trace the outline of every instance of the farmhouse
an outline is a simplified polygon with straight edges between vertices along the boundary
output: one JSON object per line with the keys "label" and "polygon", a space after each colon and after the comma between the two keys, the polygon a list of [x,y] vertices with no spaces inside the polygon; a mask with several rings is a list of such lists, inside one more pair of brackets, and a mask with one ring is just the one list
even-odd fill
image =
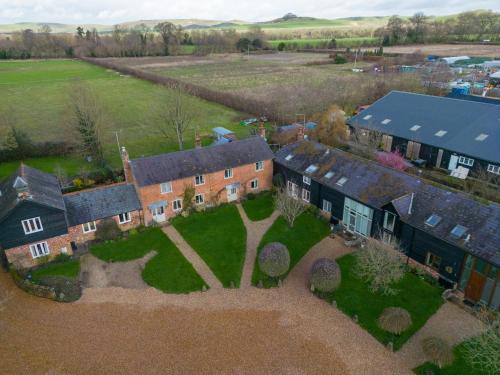
{"label": "farmhouse", "polygon": [[496,181],[500,175],[500,152],[498,148],[500,141],[500,106],[493,104],[410,93],[393,91],[348,121],[351,130],[382,133],[383,148],[387,151],[393,151],[397,149],[408,158],[413,160],[420,159],[425,160],[427,165],[454,171],[460,166],[473,174],[480,169],[487,171]]}
{"label": "farmhouse", "polygon": [[290,194],[320,208],[324,214],[331,217],[332,223],[341,225],[349,232],[361,237],[376,236],[389,243],[397,241],[410,258],[425,265],[439,276],[441,283],[450,286],[455,283],[469,301],[486,303],[496,309],[500,308],[500,205],[494,203],[483,204],[464,194],[442,189],[415,177],[312,141],[302,141],[284,147],[275,156],[275,173],[281,175]]}
{"label": "farmhouse", "polygon": [[143,208],[146,225],[165,222],[169,218],[178,214],[183,210],[185,193],[191,189],[195,206],[209,206],[219,203],[236,201],[249,192],[257,192],[270,189],[272,184],[273,168],[273,154],[263,137],[255,136],[249,138],[213,146],[130,160],[126,150],[122,149],[122,158],[127,182],[134,184]]}

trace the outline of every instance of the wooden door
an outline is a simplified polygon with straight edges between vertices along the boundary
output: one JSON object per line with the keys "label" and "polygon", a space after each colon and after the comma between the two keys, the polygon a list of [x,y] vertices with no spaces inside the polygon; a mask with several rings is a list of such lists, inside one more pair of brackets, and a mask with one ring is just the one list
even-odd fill
{"label": "wooden door", "polygon": [[486,278],[485,276],[475,271],[472,271],[469,280],[468,284],[465,290],[465,298],[470,301],[475,303],[479,301],[481,297]]}

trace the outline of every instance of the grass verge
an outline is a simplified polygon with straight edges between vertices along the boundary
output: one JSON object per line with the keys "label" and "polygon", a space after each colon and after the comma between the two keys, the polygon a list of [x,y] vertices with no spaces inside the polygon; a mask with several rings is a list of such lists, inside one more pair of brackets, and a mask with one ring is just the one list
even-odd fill
{"label": "grass verge", "polygon": [[273,213],[274,209],[274,205],[273,196],[270,191],[266,191],[256,195],[254,199],[248,199],[243,201],[242,205],[248,218],[253,221],[259,221],[268,218]]}
{"label": "grass verge", "polygon": [[78,278],[80,270],[80,263],[78,259],[73,259],[62,262],[50,263],[45,266],[39,268],[32,272],[31,273],[32,278],[35,282],[49,276],[63,276],[69,278],[74,279]]}

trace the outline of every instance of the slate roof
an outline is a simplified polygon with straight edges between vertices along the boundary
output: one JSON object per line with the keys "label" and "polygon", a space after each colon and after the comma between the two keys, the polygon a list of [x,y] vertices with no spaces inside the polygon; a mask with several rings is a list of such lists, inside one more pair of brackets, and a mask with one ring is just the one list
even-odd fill
{"label": "slate roof", "polygon": [[[357,115],[352,117],[348,122],[351,126],[375,130],[391,135],[455,152],[472,157],[500,164],[500,150],[498,146],[500,142],[500,106],[481,102],[395,91],[388,94]],[[482,141],[475,140],[481,134],[488,134],[487,138]],[[441,137],[434,135],[441,130],[448,132]],[[409,129],[418,124],[420,127],[416,132]],[[391,119],[389,123],[381,124],[386,119]],[[372,116],[366,120],[366,116]]]}
{"label": "slate roof", "polygon": [[[286,146],[276,153],[275,162],[342,193],[347,196],[374,208],[381,209],[391,203],[398,212],[402,221],[412,226],[461,248],[500,267],[500,205],[494,203],[484,204],[463,193],[450,191],[433,185],[419,178],[355,156],[337,149],[332,149],[324,145],[310,141],[303,141]],[[454,238],[449,232],[459,223],[469,229],[466,234],[471,234],[469,241],[465,241],[466,235],[459,239]],[[438,214],[443,220],[435,227],[426,226],[425,220],[433,213]],[[313,174],[305,172],[310,165],[315,165],[319,168]],[[343,177],[348,179],[341,187],[336,183]],[[414,193],[411,214],[408,214],[412,193]],[[324,176],[329,172],[333,172],[333,176],[329,179]],[[294,156],[289,160],[285,159],[290,155]]]}
{"label": "slate roof", "polygon": [[134,211],[141,209],[141,205],[133,185],[129,184],[120,184],[65,195],[64,200],[67,210],[67,215],[69,226],[72,226],[110,217],[118,215],[122,213]]}
{"label": "slate roof", "polygon": [[260,161],[272,159],[274,155],[264,139],[257,136],[228,143],[195,149],[130,160],[132,172],[139,186],[147,186],[194,176],[200,174],[206,174]]}
{"label": "slate roof", "polygon": [[[18,192],[23,191],[28,197],[26,200],[64,211],[65,207],[63,197],[58,179],[52,175],[32,168],[21,163],[21,166],[9,177],[0,183],[0,189],[1,193],[0,200],[0,220],[4,218],[22,200],[18,198]],[[17,183],[17,189],[13,186]]]}

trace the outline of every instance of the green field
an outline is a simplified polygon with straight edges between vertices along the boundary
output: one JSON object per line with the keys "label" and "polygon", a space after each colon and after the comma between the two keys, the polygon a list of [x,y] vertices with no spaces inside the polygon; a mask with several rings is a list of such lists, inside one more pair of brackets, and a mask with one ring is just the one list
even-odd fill
{"label": "green field", "polygon": [[[106,158],[115,166],[120,166],[115,131],[119,132],[121,145],[126,145],[132,158],[177,150],[175,141],[162,138],[158,133],[159,120],[152,113],[164,103],[168,105],[173,98],[173,91],[139,79],[123,76],[115,72],[76,60],[32,60],[0,62],[0,89],[2,93],[0,104],[0,112],[11,112],[18,126],[27,132],[36,141],[73,139],[67,120],[71,116],[69,94],[74,84],[79,81],[85,82],[96,94],[102,104],[104,116],[102,134]],[[208,135],[214,126],[223,126],[236,131],[239,136],[248,135],[248,129],[240,126],[238,121],[245,116],[228,108],[193,97],[187,97],[189,107],[193,112],[193,127],[186,137],[186,146],[193,147],[194,126],[199,127],[201,133]],[[58,162],[71,173],[85,163],[74,157],[70,163],[62,160],[42,160],[28,163],[34,166],[39,166],[51,173]],[[0,178],[16,167],[16,163],[0,163]],[[5,124],[0,123],[0,137],[4,136],[7,129]]]}
{"label": "green field", "polygon": [[[307,48],[319,48],[317,47],[325,48],[325,44],[329,43],[332,39],[282,39],[280,40],[271,40],[268,42],[272,48],[277,48],[280,43],[285,43],[288,47]],[[354,37],[350,38],[340,38],[336,39],[338,49],[339,48],[369,46],[375,46],[379,45],[379,38],[371,37]]]}

